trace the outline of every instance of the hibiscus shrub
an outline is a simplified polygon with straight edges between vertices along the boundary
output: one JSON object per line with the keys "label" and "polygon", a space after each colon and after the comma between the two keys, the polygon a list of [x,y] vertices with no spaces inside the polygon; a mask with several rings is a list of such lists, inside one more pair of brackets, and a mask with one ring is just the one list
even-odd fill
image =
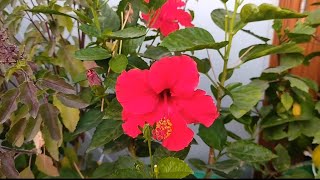
{"label": "hibiscus shrub", "polygon": [[[302,107],[302,115],[308,103],[302,97],[309,87],[300,87],[302,80],[282,72],[309,60],[311,56],[303,57],[301,48],[297,44],[313,35],[315,27],[320,24],[317,17],[319,10],[307,15],[266,4],[259,5],[247,4],[239,9],[244,0],[235,0],[233,12],[227,9],[214,9],[211,14],[213,22],[225,32],[225,40],[217,43],[206,29],[193,26],[193,12],[186,9],[186,2],[182,0],[120,0],[118,5],[114,8],[105,0],[65,1],[14,1],[2,0],[0,4],[1,22],[0,41],[0,58],[1,62],[0,77],[1,92],[0,117],[1,126],[0,167],[1,177],[16,178],[45,178],[50,177],[73,178],[178,178],[193,177],[193,171],[197,169],[205,171],[206,177],[210,177],[213,172],[223,177],[238,177],[243,168],[248,165],[273,177],[275,173],[269,174],[265,165],[271,160],[277,162],[281,161],[283,146],[272,151],[256,143],[255,138],[261,127],[267,132],[279,124],[273,122],[273,113],[264,113],[265,107],[257,114],[252,114],[252,110],[257,109],[265,91],[273,91],[269,87],[277,86],[280,92],[279,99],[271,103],[279,110],[278,116],[282,118],[298,114],[297,105],[290,101],[290,97],[298,102]],[[268,39],[259,36],[243,28],[249,23],[264,20],[308,17],[304,24],[298,24],[292,32],[285,32],[289,39],[276,46],[267,44]],[[226,83],[236,69],[249,61],[271,54],[281,54],[284,60],[279,68],[266,70],[262,76],[245,85],[238,83]],[[239,54],[240,61],[238,67],[228,67],[233,38],[240,29],[262,40],[264,43],[244,48]],[[199,125],[198,135],[210,148],[207,163],[197,159],[185,160],[192,145],[196,143],[192,124]],[[209,72],[215,62],[208,59],[198,59],[192,52],[204,49],[208,51],[218,51],[224,64],[218,79],[212,78]],[[232,131],[226,129],[224,125],[234,120],[240,122],[253,137],[244,140]],[[212,83],[211,88],[213,96],[198,88],[200,73],[206,75]],[[234,102],[228,107],[222,107],[222,100],[229,95]],[[275,84],[278,79],[287,84],[282,86]],[[224,155],[228,155],[228,160],[220,161]],[[276,31],[280,21],[275,21]],[[115,161],[110,155],[117,154]]]}

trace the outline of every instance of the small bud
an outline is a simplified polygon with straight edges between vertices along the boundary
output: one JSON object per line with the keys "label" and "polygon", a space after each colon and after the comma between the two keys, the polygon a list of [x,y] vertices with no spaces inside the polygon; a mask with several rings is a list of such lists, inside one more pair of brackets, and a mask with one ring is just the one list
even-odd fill
{"label": "small bud", "polygon": [[301,105],[297,103],[294,103],[293,105],[292,112],[294,116],[300,116],[301,114]]}
{"label": "small bud", "polygon": [[102,84],[102,82],[99,76],[96,72],[96,71],[92,69],[88,69],[86,74],[89,84],[91,87],[94,86],[101,86]]}

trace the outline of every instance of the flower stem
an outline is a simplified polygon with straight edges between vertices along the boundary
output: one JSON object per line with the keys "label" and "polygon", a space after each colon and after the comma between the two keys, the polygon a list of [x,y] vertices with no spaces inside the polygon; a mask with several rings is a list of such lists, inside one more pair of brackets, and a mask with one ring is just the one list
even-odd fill
{"label": "flower stem", "polygon": [[[217,91],[217,97],[218,95],[217,102],[217,108],[220,112],[221,107],[222,99],[224,96],[222,86],[223,88],[227,79],[227,74],[228,62],[231,50],[231,47],[234,35],[235,34],[233,29],[234,27],[236,17],[238,8],[239,7],[241,2],[239,0],[235,0],[235,4],[233,13],[229,24],[229,15],[226,4],[225,3],[225,8],[227,12],[227,14],[225,18],[225,37],[228,41],[228,45],[225,49],[225,53],[223,57],[223,62],[224,60],[222,75],[220,82],[220,86],[218,86]],[[210,147],[208,160],[208,164],[211,165],[215,163],[215,160],[214,147]],[[209,178],[211,174],[211,170],[207,169],[206,173],[205,178]]]}
{"label": "flower stem", "polygon": [[[151,148],[151,133],[150,134],[150,135],[147,141],[148,141],[148,147],[149,151],[150,161],[151,173],[153,177],[154,172],[153,171],[154,165],[153,164],[153,160]],[[149,132],[152,132],[150,131],[149,129]]]}

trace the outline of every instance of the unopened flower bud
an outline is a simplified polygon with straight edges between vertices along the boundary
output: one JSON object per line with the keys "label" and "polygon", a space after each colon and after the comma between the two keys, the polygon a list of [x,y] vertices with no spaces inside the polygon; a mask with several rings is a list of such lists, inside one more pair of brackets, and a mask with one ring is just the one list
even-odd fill
{"label": "unopened flower bud", "polygon": [[99,76],[96,72],[96,71],[92,69],[88,69],[86,74],[89,84],[91,87],[94,86],[101,86],[102,84],[102,82]]}

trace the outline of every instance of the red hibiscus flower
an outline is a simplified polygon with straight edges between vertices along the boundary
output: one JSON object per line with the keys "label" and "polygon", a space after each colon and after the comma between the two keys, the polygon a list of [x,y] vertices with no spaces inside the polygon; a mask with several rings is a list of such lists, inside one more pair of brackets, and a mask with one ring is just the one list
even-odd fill
{"label": "red hibiscus flower", "polygon": [[[142,14],[142,18],[147,22],[149,27],[152,28],[160,29],[161,35],[166,36],[172,32],[173,32],[179,29],[179,24],[186,27],[191,27],[194,25],[191,23],[192,19],[191,15],[189,13],[182,9],[185,5],[185,4],[186,3],[181,0],[168,0],[167,2],[163,4],[163,6],[155,11],[152,11],[147,14]],[[149,4],[149,0],[145,1]]]}
{"label": "red hibiscus flower", "polygon": [[147,123],[154,127],[152,133],[153,138],[158,141],[162,141],[163,146],[172,151],[178,151],[183,149],[189,145],[193,138],[194,132],[186,125],[194,123],[200,123],[209,127],[219,115],[217,109],[211,96],[205,94],[204,90],[196,90],[199,80],[199,75],[196,64],[190,56],[182,56],[164,57],[154,63],[149,70],[132,69],[127,72],[125,70],[118,78],[116,84],[116,95],[118,100],[123,107],[122,117],[124,121],[122,126],[125,133],[134,138],[142,133],[139,127],[143,127]]}

